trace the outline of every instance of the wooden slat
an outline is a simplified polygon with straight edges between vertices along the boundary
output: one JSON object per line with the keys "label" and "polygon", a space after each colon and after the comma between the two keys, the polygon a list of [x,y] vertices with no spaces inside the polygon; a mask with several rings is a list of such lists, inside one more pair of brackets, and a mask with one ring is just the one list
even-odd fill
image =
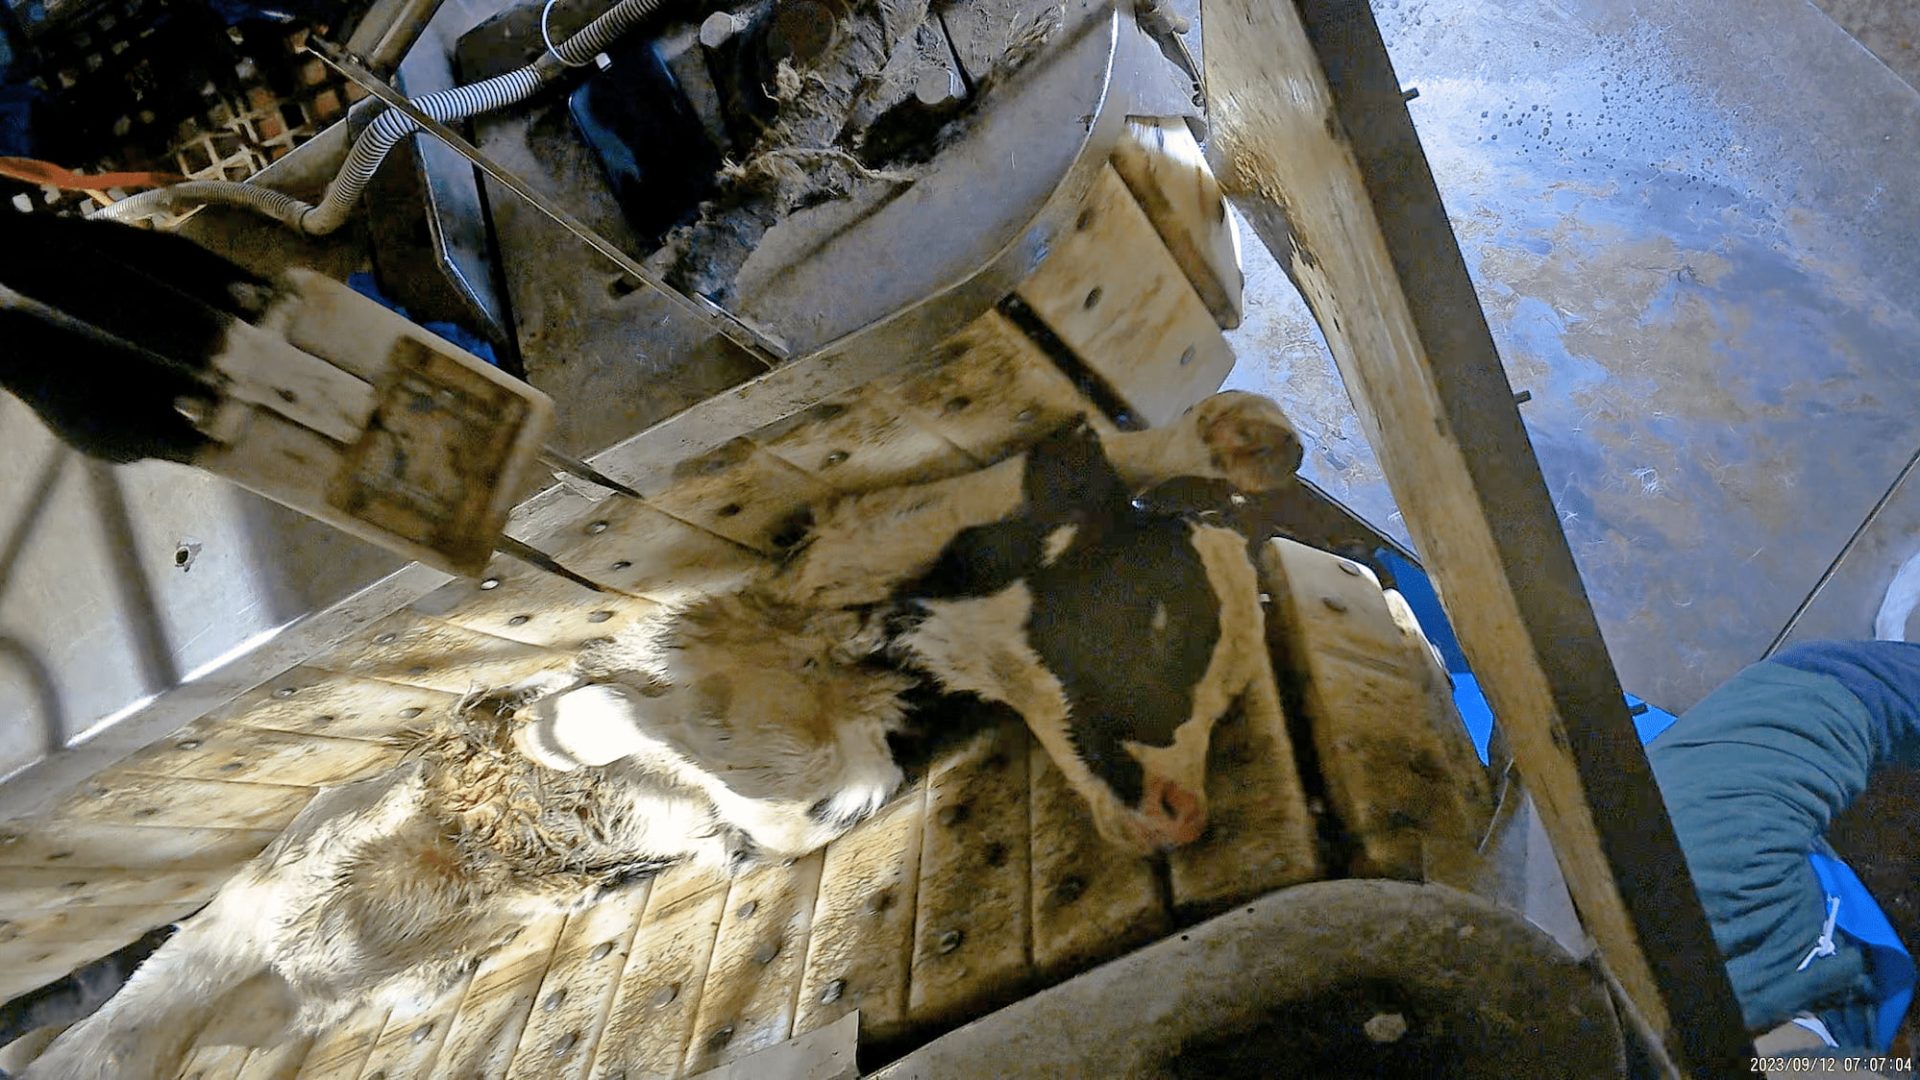
{"label": "wooden slat", "polygon": [[628,888],[570,916],[542,981],[508,1075],[515,1080],[557,1080],[586,1077],[650,892],[645,883]]}
{"label": "wooden slat", "polygon": [[94,776],[56,806],[53,816],[75,820],[153,826],[175,825],[200,828],[277,829],[291,821],[314,793],[312,788],[150,776],[116,767]]}
{"label": "wooden slat", "polygon": [[1687,1071],[1719,1076],[1747,1071],[1753,1053],[1719,955],[1635,732],[1593,615],[1372,14],[1355,0],[1304,0],[1297,4],[1204,0],[1203,25],[1233,28],[1207,37],[1204,52],[1215,158],[1223,184],[1312,306],[1413,539],[1448,605],[1448,616],[1532,792],[1585,922],[1630,1001]]}
{"label": "wooden slat", "polygon": [[569,660],[564,654],[478,633],[409,611],[401,611],[377,622],[347,642],[311,662],[314,666],[338,673],[426,687],[454,694],[515,684],[545,671],[564,667]]}
{"label": "wooden slat", "polygon": [[100,950],[96,958],[138,938],[150,930],[185,917],[199,908],[199,903],[176,905],[139,905],[123,907],[98,906],[74,907],[51,912],[0,913],[0,946],[23,944],[30,948],[62,942],[118,942]]}
{"label": "wooden slat", "polygon": [[[121,948],[154,927],[150,926],[136,932],[102,938],[59,938],[37,935],[22,935],[0,945],[0,1002],[59,979]],[[20,912],[7,917],[37,919],[36,913]],[[11,909],[0,907],[0,913]]]}
{"label": "wooden slat", "polygon": [[656,881],[601,1036],[591,1075],[596,1080],[645,1080],[678,1076],[685,1060],[728,893],[728,886],[705,875],[675,869]]}
{"label": "wooden slat", "polygon": [[320,734],[338,738],[381,739],[408,727],[423,726],[450,709],[457,700],[454,694],[422,687],[352,677],[303,666],[281,673],[214,713],[209,718],[253,727],[299,734]]}
{"label": "wooden slat", "polygon": [[607,592],[597,592],[555,575],[503,557],[494,559],[482,579],[457,579],[412,605],[413,609],[452,624],[492,636],[557,650],[576,650],[589,640],[607,637],[658,609],[655,603]]}
{"label": "wooden slat", "polygon": [[316,787],[340,784],[372,774],[400,758],[402,747],[365,740],[282,732],[228,723],[202,721],[191,724],[121,762],[123,768],[150,775]]}
{"label": "wooden slat", "polygon": [[1183,117],[1131,117],[1113,155],[1113,166],[1145,214],[1163,244],[1222,329],[1234,329],[1241,324],[1244,277],[1239,262],[1238,237],[1224,195]]}
{"label": "wooden slat", "polygon": [[78,868],[113,868],[133,870],[197,870],[226,868],[240,864],[259,852],[279,833],[276,829],[242,830],[177,827],[137,827],[77,820],[27,819],[0,824],[0,867],[56,866]]}
{"label": "wooden slat", "polygon": [[1455,775],[1457,757],[1429,716],[1436,702],[1429,689],[1431,657],[1418,656],[1371,572],[1351,561],[1280,538],[1261,551],[1262,583],[1274,600],[1270,630],[1296,681],[1333,811],[1359,845],[1348,871],[1352,876],[1422,880],[1431,848],[1475,849],[1491,814],[1490,793],[1482,771]]}
{"label": "wooden slat", "polygon": [[821,876],[822,854],[817,852],[788,864],[763,868],[735,880],[727,898],[686,1059],[685,1072],[692,1076],[786,1040],[792,1035],[797,996]]}
{"label": "wooden slat", "polygon": [[[284,1042],[275,1046],[258,1049],[251,1053],[236,1080],[295,1080],[303,1063],[311,1050],[314,1040],[303,1037]],[[397,1076],[391,1080],[400,1080]]]}
{"label": "wooden slat", "polygon": [[0,911],[15,913],[56,910],[68,907],[165,905],[177,906],[206,900],[226,877],[226,872],[203,870],[169,871],[88,870],[81,868],[39,867],[9,867],[0,870]]}
{"label": "wooden slat", "polygon": [[776,551],[783,539],[791,542],[794,518],[809,506],[832,496],[834,490],[806,473],[759,449],[750,439],[741,436],[705,454],[681,462],[674,468],[670,483],[664,490],[647,493],[653,507],[752,549],[769,553]]}
{"label": "wooden slat", "polygon": [[1055,980],[1155,939],[1166,930],[1169,920],[1152,862],[1114,848],[1096,834],[1089,809],[1044,751],[1036,745],[1029,747],[1032,881],[1032,955],[1036,972]]}
{"label": "wooden slat", "polygon": [[296,1075],[297,1080],[357,1080],[386,1021],[388,1011],[383,1008],[362,1008],[347,1017],[331,1029],[316,1036]]}
{"label": "wooden slat", "polygon": [[1217,324],[1116,172],[1110,167],[1101,176],[1073,228],[1061,236],[1049,257],[1017,290],[1050,329],[1151,425],[1164,425],[1221,385],[1233,367],[1233,355]]}
{"label": "wooden slat", "polygon": [[924,781],[900,796],[878,815],[827,847],[794,1025],[795,1035],[827,1026],[857,1008],[862,1036],[881,1043],[905,1034],[908,1027],[908,991],[926,798]]}
{"label": "wooden slat", "polygon": [[1254,680],[1239,706],[1217,724],[1210,742],[1207,779],[1210,828],[1199,842],[1177,850],[1168,857],[1175,908],[1187,915],[1208,914],[1254,896],[1322,877],[1316,824],[1308,809],[1276,681],[1270,667]]}
{"label": "wooden slat", "polygon": [[639,501],[613,497],[601,503],[578,521],[552,535],[542,547],[566,565],[595,581],[663,603],[674,603],[723,588],[765,564],[763,557],[727,539],[688,524]]}
{"label": "wooden slat", "polygon": [[517,937],[484,958],[476,970],[466,994],[448,1026],[445,1041],[430,1075],[454,1080],[471,1080],[477,1076],[495,1080],[506,1075],[566,918],[557,913],[529,923]]}
{"label": "wooden slat", "polygon": [[180,1080],[237,1080],[251,1052],[245,1047],[223,1046],[203,1046],[195,1049],[184,1062],[178,1074]]}
{"label": "wooden slat", "polygon": [[398,1010],[389,1015],[362,1070],[364,1080],[380,1077],[389,1080],[426,1076],[445,1043],[453,1016],[464,1000],[473,978],[470,973],[416,1013],[401,1014]]}
{"label": "wooden slat", "polygon": [[1469,816],[1469,830],[1477,847],[1489,828],[1496,805],[1491,775],[1481,759],[1453,698],[1453,682],[1441,656],[1425,633],[1409,603],[1398,590],[1384,589],[1383,595],[1392,618],[1401,631],[1403,646],[1412,653],[1414,666],[1424,673],[1423,686],[1429,704],[1424,714],[1454,783],[1461,793],[1462,804]]}
{"label": "wooden slat", "polygon": [[879,387],[871,387],[821,403],[752,435],[762,449],[843,493],[857,493],[884,487],[931,481],[967,471],[975,464],[962,450],[911,417],[903,404]]}
{"label": "wooden slat", "polygon": [[1001,459],[1083,414],[1104,430],[1111,429],[1093,406],[1026,335],[998,311],[988,311],[938,346],[942,366],[888,387],[892,395],[912,410],[916,420],[984,465]]}
{"label": "wooden slat", "polygon": [[1020,994],[1030,972],[1029,941],[1028,733],[1023,724],[1007,723],[982,733],[930,774],[909,1000],[914,1023],[936,1025],[968,1018]]}

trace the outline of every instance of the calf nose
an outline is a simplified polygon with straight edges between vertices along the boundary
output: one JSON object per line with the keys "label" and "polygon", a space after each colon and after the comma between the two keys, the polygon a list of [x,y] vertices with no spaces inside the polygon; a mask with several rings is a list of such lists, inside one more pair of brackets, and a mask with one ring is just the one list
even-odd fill
{"label": "calf nose", "polygon": [[1141,808],[1141,815],[1149,833],[1160,847],[1177,847],[1196,842],[1204,832],[1206,825],[1206,812],[1200,796],[1176,782],[1150,777]]}

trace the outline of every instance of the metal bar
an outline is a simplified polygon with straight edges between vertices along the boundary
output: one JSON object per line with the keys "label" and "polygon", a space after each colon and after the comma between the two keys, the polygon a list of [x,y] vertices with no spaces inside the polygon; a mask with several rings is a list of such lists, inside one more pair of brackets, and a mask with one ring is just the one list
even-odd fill
{"label": "metal bar", "polygon": [[567,455],[548,445],[539,451],[539,460],[548,465],[593,484],[636,499],[644,498],[639,491],[608,476],[579,459]]}
{"label": "metal bar", "polygon": [[1746,1075],[1753,1055],[1726,973],[1632,721],[1377,26],[1365,0],[1204,0],[1203,56],[1217,174],[1315,311],[1398,505],[1537,804],[1583,919],[1629,998],[1688,1076]]}
{"label": "metal bar", "polygon": [[614,591],[567,568],[551,556],[503,532],[496,547],[498,551],[520,560],[536,568],[563,578],[598,593],[605,593]]}
{"label": "metal bar", "polygon": [[354,28],[345,46],[351,54],[365,57],[368,67],[376,72],[390,73],[396,70],[445,0],[377,0]]}
{"label": "metal bar", "polygon": [[1779,650],[1858,544],[1870,527],[1883,513],[1909,477],[1920,464],[1920,450],[1916,450],[1825,569],[1805,598],[1800,602],[1784,625],[1769,644],[1762,658],[1770,657]]}
{"label": "metal bar", "polygon": [[425,131],[434,135],[483,171],[643,283],[656,290],[771,369],[789,359],[786,346],[704,297],[691,296],[675,289],[615,245],[481,152],[464,138],[416,106],[332,43],[317,39],[309,39],[306,49],[375,97],[415,121]]}

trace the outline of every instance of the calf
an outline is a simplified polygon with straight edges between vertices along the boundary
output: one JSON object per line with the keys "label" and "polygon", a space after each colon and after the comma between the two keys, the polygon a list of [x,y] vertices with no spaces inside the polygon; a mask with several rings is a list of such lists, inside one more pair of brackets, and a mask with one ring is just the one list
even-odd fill
{"label": "calf", "polygon": [[[1132,490],[1187,471],[1254,481],[1291,472],[1298,446],[1270,402],[1222,395],[1196,408],[1179,428],[1101,440],[1084,426],[1055,435],[1027,454],[965,478],[845,500],[827,510],[805,550],[735,591],[703,598],[582,655],[567,684],[512,688],[467,702],[385,775],[323,792],[265,852],[245,867],[95,1014],[66,1031],[26,1073],[30,1080],[171,1077],[195,1039],[251,1043],[321,1030],[368,1001],[403,1009],[440,991],[527,920],[682,861],[736,870],[763,856],[794,856],[820,847],[881,806],[906,775],[902,750],[957,713],[955,697],[1018,711],[1090,806],[1103,837],[1141,852],[1193,841],[1205,826],[1204,763],[1209,729],[1235,699],[1277,710],[1245,537],[1134,507]],[[206,1033],[210,1017],[242,1013],[252,1022]],[[851,547],[886,555],[861,570]]]}

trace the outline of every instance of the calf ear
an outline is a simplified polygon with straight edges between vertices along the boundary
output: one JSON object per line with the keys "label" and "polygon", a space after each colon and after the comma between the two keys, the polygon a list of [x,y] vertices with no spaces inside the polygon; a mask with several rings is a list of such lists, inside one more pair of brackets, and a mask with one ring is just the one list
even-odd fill
{"label": "calf ear", "polygon": [[1082,522],[1094,516],[1122,511],[1129,505],[1130,491],[1105,452],[1098,433],[1082,419],[1046,437],[1029,451],[1023,476],[1024,516],[1044,526]]}

